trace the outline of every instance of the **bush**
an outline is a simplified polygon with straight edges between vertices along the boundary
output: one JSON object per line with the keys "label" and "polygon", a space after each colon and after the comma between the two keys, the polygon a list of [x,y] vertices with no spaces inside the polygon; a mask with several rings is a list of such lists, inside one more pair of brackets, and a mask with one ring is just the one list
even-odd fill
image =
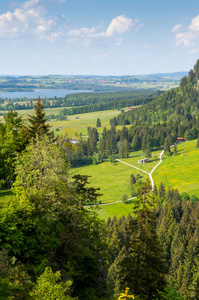
{"label": "bush", "polygon": [[125,204],[128,203],[128,197],[126,193],[123,193],[121,197],[121,201]]}

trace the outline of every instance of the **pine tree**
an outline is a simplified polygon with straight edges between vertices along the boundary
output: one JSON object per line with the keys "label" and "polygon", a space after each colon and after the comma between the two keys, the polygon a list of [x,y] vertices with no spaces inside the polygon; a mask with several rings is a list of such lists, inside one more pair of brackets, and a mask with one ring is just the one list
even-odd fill
{"label": "pine tree", "polygon": [[164,143],[164,152],[165,154],[169,154],[170,152],[170,144],[168,136],[167,136]]}
{"label": "pine tree", "polygon": [[32,115],[28,115],[28,121],[30,124],[27,129],[29,138],[34,138],[38,135],[39,136],[45,135],[45,134],[50,137],[51,135],[52,137],[52,132],[50,132],[50,125],[48,124],[46,124],[47,118],[45,117],[44,106],[41,101],[40,97],[38,97],[37,102],[34,106],[35,114],[31,116]]}
{"label": "pine tree", "polygon": [[174,151],[173,153],[176,157],[177,153],[177,146],[175,142],[174,147]]}
{"label": "pine tree", "polygon": [[99,118],[98,118],[96,122],[96,127],[101,127],[101,122]]}
{"label": "pine tree", "polygon": [[151,157],[151,148],[149,143],[148,142],[144,152],[146,157],[149,158]]}
{"label": "pine tree", "polygon": [[137,134],[133,137],[133,140],[131,146],[134,152],[135,151],[139,150],[139,142]]}
{"label": "pine tree", "polygon": [[116,281],[116,287],[122,289],[128,286],[135,295],[140,297],[143,300],[155,299],[157,293],[157,289],[163,290],[165,283],[165,275],[167,272],[166,263],[164,258],[163,251],[156,234],[155,226],[156,220],[153,199],[147,194],[151,188],[148,180],[145,185],[141,190],[137,200],[134,201],[133,212],[137,217],[132,220],[129,227],[131,235],[130,239],[127,241],[118,258],[117,270],[118,273]]}
{"label": "pine tree", "polygon": [[166,194],[165,188],[162,182],[161,183],[159,187],[159,195],[158,193],[159,198],[164,199]]}
{"label": "pine tree", "polygon": [[130,184],[131,186],[136,183],[136,179],[133,173],[132,175],[131,173],[130,178]]}

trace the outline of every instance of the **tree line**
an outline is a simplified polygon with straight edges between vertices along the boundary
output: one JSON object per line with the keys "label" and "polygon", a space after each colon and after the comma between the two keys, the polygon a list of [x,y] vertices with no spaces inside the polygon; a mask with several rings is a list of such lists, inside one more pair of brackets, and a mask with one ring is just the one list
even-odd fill
{"label": "tree line", "polygon": [[[103,110],[110,109],[116,109],[124,107],[142,105],[147,103],[155,99],[161,92],[137,91],[132,91],[130,92],[113,92],[101,93],[103,92],[95,93],[80,93],[69,95],[64,96],[66,97],[57,97],[49,98],[45,97],[43,100],[44,108],[67,107],[73,107],[70,109],[64,110],[65,114],[72,114]],[[36,99],[30,98],[32,99],[26,98],[6,99],[0,98],[0,110],[14,110],[29,109],[34,108],[34,104]]]}

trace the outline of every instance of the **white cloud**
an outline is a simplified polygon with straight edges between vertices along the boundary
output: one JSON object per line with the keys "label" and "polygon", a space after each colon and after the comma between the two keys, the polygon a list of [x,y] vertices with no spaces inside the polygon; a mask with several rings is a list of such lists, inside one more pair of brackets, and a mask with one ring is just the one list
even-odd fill
{"label": "white cloud", "polygon": [[69,37],[70,36],[77,37],[86,37],[84,36],[90,37],[95,33],[96,29],[95,27],[91,28],[90,28],[82,27],[84,28],[72,30],[68,32]]}
{"label": "white cloud", "polygon": [[[80,42],[84,39],[87,39],[87,44],[91,39],[104,38],[110,38],[114,37],[117,45],[121,45],[123,41],[121,37],[120,36],[132,30],[138,31],[143,25],[144,24],[141,24],[139,20],[135,19],[134,20],[126,17],[124,15],[120,15],[115,18],[113,18],[110,24],[105,31],[100,31],[98,27],[87,28],[85,27],[78,29],[71,30],[67,33],[69,37],[68,42]],[[117,37],[119,36],[120,38]]]}
{"label": "white cloud", "polygon": [[181,29],[181,31],[176,34],[175,37],[176,41],[176,45],[184,45],[185,47],[192,46],[199,43],[199,15],[192,19],[191,23],[187,28],[183,29],[182,29],[182,25],[176,25],[172,30],[172,32],[180,31],[178,30]]}
{"label": "white cloud", "polygon": [[172,28],[172,30],[170,31],[175,32],[176,32],[183,26],[180,24],[176,25]]}
{"label": "white cloud", "polygon": [[35,35],[39,37],[47,37],[51,33],[54,23],[53,19],[47,19],[45,15],[46,14],[42,6],[39,6],[39,0],[32,0],[24,2],[20,7],[18,7],[12,12],[9,11],[4,14],[0,15],[0,38],[16,38],[27,35]]}
{"label": "white cloud", "polygon": [[199,14],[198,16],[192,19],[192,22],[190,26],[189,25],[189,30],[193,32],[199,32]]}
{"label": "white cloud", "polygon": [[199,38],[199,34],[196,34],[190,31],[186,31],[188,32],[184,32],[176,34],[175,39],[176,37],[176,45],[184,45],[185,47],[192,46],[194,45],[194,41],[198,36]]}
{"label": "white cloud", "polygon": [[48,40],[52,41],[50,42],[55,42],[56,41],[58,37],[62,35],[62,32],[53,32],[51,33],[47,36]]}
{"label": "white cloud", "polygon": [[106,31],[106,35],[109,36],[114,36],[112,35],[118,34],[120,35],[125,33],[131,30],[135,24],[139,22],[138,20],[133,21],[132,19],[128,18],[123,15],[119,15],[121,16],[118,16],[112,20]]}

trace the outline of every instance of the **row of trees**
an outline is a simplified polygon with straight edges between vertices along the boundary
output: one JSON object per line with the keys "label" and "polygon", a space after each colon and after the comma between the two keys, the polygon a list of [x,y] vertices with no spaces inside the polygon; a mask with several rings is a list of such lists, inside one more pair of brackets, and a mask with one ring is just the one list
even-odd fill
{"label": "row of trees", "polygon": [[[165,122],[152,125],[138,123],[136,126],[132,126],[128,128],[124,126],[121,130],[117,130],[116,126],[112,124],[111,128],[104,127],[102,135],[98,135],[97,128],[88,128],[88,140],[79,139],[78,148],[74,151],[68,152],[69,158],[72,165],[78,165],[92,163],[92,156],[97,153],[101,161],[101,159],[116,155],[121,158],[128,157],[130,151],[135,151],[142,150],[146,157],[150,158],[152,150],[159,147],[164,147],[165,153],[170,153],[170,145],[175,145],[178,137],[183,137],[184,135],[185,140],[196,139],[199,133],[199,117],[197,120],[193,117],[186,124],[179,121]],[[173,149],[176,155],[176,145]],[[96,127],[100,124],[98,119]]]}

